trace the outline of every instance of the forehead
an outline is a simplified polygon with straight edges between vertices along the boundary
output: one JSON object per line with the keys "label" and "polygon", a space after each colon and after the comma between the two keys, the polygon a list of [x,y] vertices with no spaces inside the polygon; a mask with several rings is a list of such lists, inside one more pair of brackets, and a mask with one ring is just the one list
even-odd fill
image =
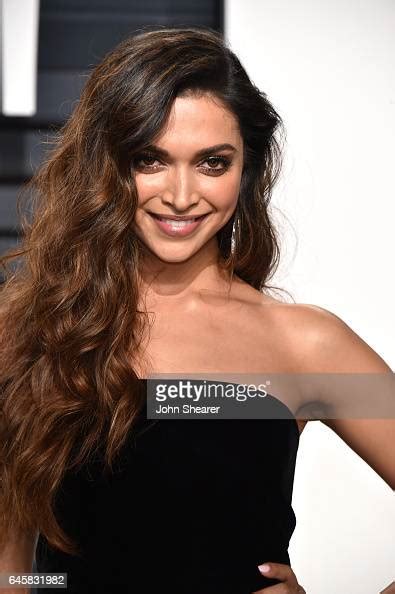
{"label": "forehead", "polygon": [[182,149],[186,151],[188,147],[195,148],[228,142],[241,147],[242,141],[237,120],[233,113],[216,97],[208,95],[199,96],[184,96],[178,97],[174,100],[167,123],[157,140],[157,144],[164,148],[169,148],[172,144],[176,149],[178,144],[182,139]]}

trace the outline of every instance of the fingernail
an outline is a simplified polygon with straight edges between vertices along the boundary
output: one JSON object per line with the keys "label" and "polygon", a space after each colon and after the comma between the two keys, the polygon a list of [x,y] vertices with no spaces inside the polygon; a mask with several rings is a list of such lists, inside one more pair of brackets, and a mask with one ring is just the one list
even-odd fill
{"label": "fingernail", "polygon": [[266,564],[264,564],[259,566],[258,567],[259,571],[263,573],[270,571],[270,566]]}

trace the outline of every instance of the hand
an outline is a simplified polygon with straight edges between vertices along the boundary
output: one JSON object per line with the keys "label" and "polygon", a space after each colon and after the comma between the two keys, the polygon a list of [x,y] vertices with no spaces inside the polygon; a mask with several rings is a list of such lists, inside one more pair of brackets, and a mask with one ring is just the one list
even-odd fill
{"label": "hand", "polygon": [[[296,577],[293,571],[289,565],[271,562],[269,562],[259,566],[258,568],[264,576],[281,580],[283,583],[261,589],[252,593],[253,594],[307,594],[303,587],[299,585]],[[268,565],[271,570],[263,572],[261,568]]]}

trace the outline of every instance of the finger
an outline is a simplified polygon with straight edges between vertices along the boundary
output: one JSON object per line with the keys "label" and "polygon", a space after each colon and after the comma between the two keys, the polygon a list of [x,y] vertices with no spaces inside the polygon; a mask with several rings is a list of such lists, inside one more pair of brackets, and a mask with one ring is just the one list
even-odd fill
{"label": "finger", "polygon": [[306,591],[300,585],[292,586],[288,585],[285,581],[284,583],[271,586],[261,589],[250,594],[306,594]]}
{"label": "finger", "polygon": [[291,591],[286,584],[277,584],[274,586],[268,586],[267,588],[263,588],[263,590],[257,590],[256,592],[252,592],[252,594],[290,594]]}
{"label": "finger", "polygon": [[307,594],[304,588],[298,584],[295,586],[291,586],[284,582],[284,583],[264,588],[258,591],[254,591],[252,594]]}
{"label": "finger", "polygon": [[289,565],[271,562],[267,562],[263,564],[258,566],[259,571],[265,576],[278,579],[282,581],[295,588],[298,584],[296,577],[293,571]]}

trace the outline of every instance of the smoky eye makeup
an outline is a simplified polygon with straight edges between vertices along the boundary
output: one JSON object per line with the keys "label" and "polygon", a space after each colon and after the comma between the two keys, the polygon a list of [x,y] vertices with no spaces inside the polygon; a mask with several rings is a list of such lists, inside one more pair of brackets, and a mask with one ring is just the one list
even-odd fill
{"label": "smoky eye makeup", "polygon": [[[211,155],[200,162],[202,163],[200,168],[205,170],[209,175],[220,175],[229,169],[232,163],[231,158],[224,155]],[[205,166],[203,166],[203,163],[208,164]]]}

